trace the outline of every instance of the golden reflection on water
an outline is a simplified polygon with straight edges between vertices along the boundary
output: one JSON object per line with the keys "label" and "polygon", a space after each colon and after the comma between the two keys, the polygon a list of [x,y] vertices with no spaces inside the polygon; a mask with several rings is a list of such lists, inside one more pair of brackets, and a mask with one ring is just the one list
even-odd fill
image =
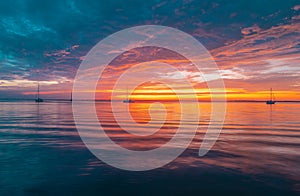
{"label": "golden reflection on water", "polygon": [[[169,141],[176,132],[180,124],[180,123],[188,128],[189,124],[193,123],[193,119],[191,116],[191,122],[181,122],[181,104],[178,102],[166,102],[160,103],[159,102],[147,102],[137,102],[129,104],[125,104],[121,102],[116,102],[112,104],[117,104],[118,109],[114,112],[125,113],[121,115],[128,115],[124,112],[126,111],[125,107],[129,107],[130,114],[132,118],[133,122],[132,122],[126,118],[122,121],[117,122],[112,111],[110,104],[106,104],[98,103],[96,105],[97,110],[98,118],[102,126],[111,139],[116,143],[126,148],[133,150],[148,150],[152,149],[157,148]],[[137,132],[145,132],[150,134],[147,136],[143,136],[135,135],[127,133],[134,129]],[[119,125],[121,123],[126,124],[126,127],[131,130],[126,130],[122,129]],[[154,134],[153,130],[157,130]]]}
{"label": "golden reflection on water", "polygon": [[[203,164],[213,166],[223,167],[227,169],[236,169],[245,173],[256,174],[267,173],[282,176],[300,182],[300,104],[292,103],[278,103],[272,106],[261,103],[227,103],[227,112],[223,129],[218,140],[211,151],[204,157],[198,157],[197,153],[210,119],[211,104],[207,102],[199,102],[201,116],[198,125],[198,132],[188,150],[165,168],[174,169],[181,167],[202,167]],[[68,149],[81,148],[86,148],[79,140],[74,124],[71,103],[42,103],[38,105],[31,103],[1,103],[0,119],[1,127],[0,133],[4,136],[0,139],[2,144],[9,145],[26,146],[37,145]],[[165,107],[158,106],[150,113],[151,102],[137,102],[129,105],[131,116],[138,125],[130,128],[150,133],[153,128],[160,128],[157,132],[149,136],[139,136],[130,134],[119,127],[114,118],[109,102],[97,102],[96,106],[98,117],[108,135],[118,144],[131,150],[146,150],[157,148],[170,140],[176,131],[180,123],[185,127],[185,131],[189,133],[189,127],[198,120],[191,111],[189,120],[180,122],[180,106],[188,108],[193,104],[186,102],[181,105],[176,102],[161,102]],[[154,123],[161,120],[159,115],[164,111],[166,112],[165,121],[162,127],[159,127],[160,123]],[[117,102],[120,113],[127,104]],[[13,151],[7,155],[11,156],[16,152]],[[130,127],[131,122],[124,122]],[[152,116],[153,123],[149,123],[151,119]]]}

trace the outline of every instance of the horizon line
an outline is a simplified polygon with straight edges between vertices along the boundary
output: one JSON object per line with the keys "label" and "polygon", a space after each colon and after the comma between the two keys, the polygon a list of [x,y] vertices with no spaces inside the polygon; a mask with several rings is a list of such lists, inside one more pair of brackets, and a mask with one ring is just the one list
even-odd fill
{"label": "horizon line", "polygon": [[[121,100],[101,99],[91,100],[87,100],[89,99],[83,100],[85,99],[79,100],[73,100],[65,98],[43,98],[43,100],[48,101],[87,101],[106,102],[120,102],[124,100]],[[215,102],[265,102],[268,100],[241,100],[237,99],[235,100],[216,101],[212,101]],[[36,99],[32,98],[0,98],[0,100],[7,101],[7,100],[24,101],[33,101]],[[134,100],[132,101],[139,102],[151,102],[155,101],[168,102],[175,102],[180,100],[165,100],[167,99],[162,100],[158,100],[152,99],[154,100],[148,99],[150,100]],[[300,102],[300,100],[279,100],[275,102]],[[198,99],[199,102],[213,102],[210,100],[200,100]],[[187,100],[181,100],[183,101],[190,102],[194,100],[190,100],[186,99]]]}

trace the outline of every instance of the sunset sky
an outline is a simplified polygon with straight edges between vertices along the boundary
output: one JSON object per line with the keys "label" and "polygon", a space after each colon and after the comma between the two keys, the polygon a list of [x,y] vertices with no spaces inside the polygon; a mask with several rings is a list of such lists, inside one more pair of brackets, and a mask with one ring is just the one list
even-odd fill
{"label": "sunset sky", "polygon": [[[34,98],[38,80],[41,86],[41,93],[43,98],[69,98],[76,71],[82,61],[89,50],[102,39],[122,29],[139,25],[162,25],[176,28],[193,36],[207,48],[218,65],[226,87],[226,92],[228,100],[264,100],[268,99],[269,88],[273,88],[277,100],[300,100],[300,2],[295,0],[284,1],[280,0],[268,1],[257,0],[251,1],[237,1],[221,0],[215,1],[205,0],[193,1],[189,0],[181,1],[101,1],[95,0],[79,1],[62,1],[58,0],[44,1],[29,1],[18,0],[14,1],[0,1],[0,98]],[[98,93],[110,93],[113,82],[121,71],[131,66],[134,61],[123,58],[130,55],[125,54],[113,62],[103,76],[102,89],[100,84]],[[170,90],[158,83],[150,82],[137,88],[133,97],[140,99],[152,96],[161,99],[172,99]],[[182,69],[182,74],[191,79],[200,100],[209,98],[207,87],[192,68]],[[158,53],[160,58],[179,67],[184,68],[188,62],[166,53]],[[138,60],[148,58],[139,51],[132,51]],[[175,73],[164,73],[161,77],[169,77],[176,80]],[[109,98],[108,94],[99,97],[104,99]]]}

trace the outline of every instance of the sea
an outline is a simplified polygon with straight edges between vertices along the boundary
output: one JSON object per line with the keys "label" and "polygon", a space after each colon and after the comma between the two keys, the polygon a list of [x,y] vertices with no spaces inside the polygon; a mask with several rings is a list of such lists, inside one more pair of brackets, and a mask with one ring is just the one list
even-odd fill
{"label": "sea", "polygon": [[[146,151],[159,148],[170,140],[180,125],[184,131],[190,131],[189,127],[197,125],[196,133],[188,147],[176,158],[163,166],[145,171],[131,171],[113,166],[97,157],[85,144],[81,138],[75,122],[72,104],[81,104],[84,112],[89,112],[90,108],[85,106],[85,102],[56,101],[46,100],[40,103],[32,101],[0,101],[0,196],[13,195],[223,195],[300,195],[300,103],[294,102],[278,102],[273,105],[267,105],[263,102],[226,102],[226,112],[221,132],[211,149],[203,156],[198,155],[200,146],[210,123],[212,103],[208,102],[198,102],[200,117],[191,116],[190,120],[181,121],[183,108],[192,108],[193,103],[163,102],[159,105],[148,102],[125,103],[119,102],[94,102],[97,117],[108,137],[111,137],[115,144],[134,151]],[[159,133],[143,137],[138,137],[119,126],[119,121],[115,119],[112,103],[116,107],[119,117],[125,116],[126,106],[132,117],[121,119],[122,123],[126,123],[127,128],[145,133],[151,133],[153,128],[158,128]],[[85,128],[85,124],[81,124],[81,129]],[[101,143],[96,147],[102,149]],[[161,124],[162,119],[166,122]],[[135,162],[131,164],[140,164]]]}

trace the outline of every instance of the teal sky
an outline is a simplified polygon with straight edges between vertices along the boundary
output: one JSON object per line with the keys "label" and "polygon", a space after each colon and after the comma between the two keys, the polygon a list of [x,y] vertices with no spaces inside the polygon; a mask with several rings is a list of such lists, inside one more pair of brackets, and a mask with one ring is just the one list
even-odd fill
{"label": "teal sky", "polygon": [[69,0],[65,1],[55,0],[48,1],[26,0],[0,1],[0,98],[19,97],[32,97],[36,87],[36,82],[40,80],[44,91],[50,92],[44,97],[55,98],[65,98],[72,87],[72,81],[77,69],[87,52],[99,41],[109,35],[124,28],[140,25],[150,24],[163,25],[177,28],[192,35],[202,43],[211,53],[222,70],[226,85],[230,88],[242,88],[247,91],[262,90],[270,86],[276,86],[278,90],[300,92],[300,2],[293,0],[286,1],[278,0],[271,1],[261,0],[247,1],[211,0],[195,1],[188,0],[182,1],[135,1]]}

